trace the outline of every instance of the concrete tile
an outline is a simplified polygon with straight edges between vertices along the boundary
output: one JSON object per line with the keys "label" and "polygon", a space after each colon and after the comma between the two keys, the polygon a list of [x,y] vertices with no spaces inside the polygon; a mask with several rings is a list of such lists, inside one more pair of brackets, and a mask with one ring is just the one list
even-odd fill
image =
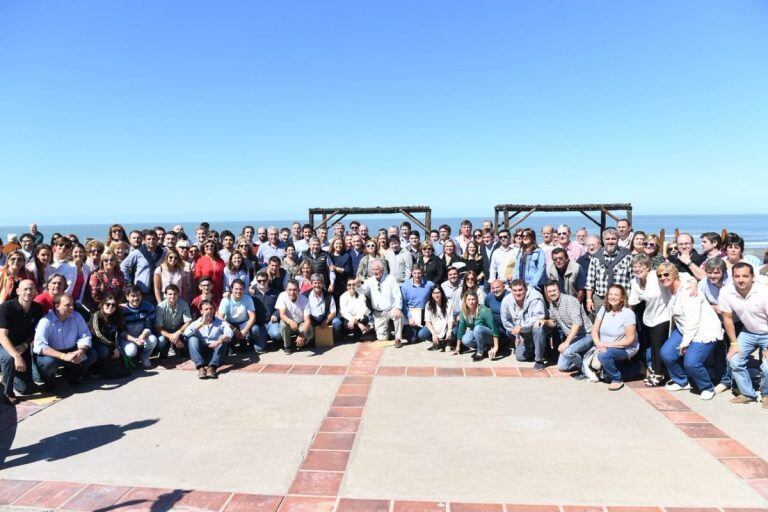
{"label": "concrete tile", "polygon": [[512,357],[507,356],[493,361],[487,358],[480,362],[475,363],[471,359],[471,352],[459,355],[453,355],[452,350],[444,352],[440,351],[428,351],[427,348],[432,345],[429,341],[413,344],[406,344],[400,349],[388,348],[382,351],[381,360],[381,366],[421,366],[454,367],[479,366],[483,367],[512,366],[522,365]]}
{"label": "concrete tile", "polygon": [[458,503],[450,502],[450,508],[451,512],[504,512],[504,507],[500,504],[467,503]]}
{"label": "concrete tile", "polygon": [[357,418],[361,418],[364,410],[362,407],[331,407],[328,412],[327,417],[342,417]]}
{"label": "concrete tile", "polygon": [[310,450],[307,455],[301,467],[301,470],[310,471],[314,470],[325,471],[344,471],[346,467],[350,452],[344,451],[320,451]]}
{"label": "concrete tile", "polygon": [[494,373],[493,369],[489,367],[468,367],[464,369],[464,371],[467,377],[493,377]]}
{"label": "concrete tile", "polygon": [[225,508],[223,512],[276,512],[283,498],[280,496],[256,495],[252,494],[234,494]]}
{"label": "concrete tile", "polygon": [[351,450],[354,444],[356,434],[318,433],[315,437],[314,441],[310,448],[314,450]]}
{"label": "concrete tile", "polygon": [[768,479],[759,479],[755,480],[749,481],[749,485],[756,491],[764,498],[768,501]]}
{"label": "concrete tile", "polygon": [[13,502],[41,482],[38,481],[30,480],[14,480],[2,479],[0,482],[0,505],[7,505]]}
{"label": "concrete tile", "polygon": [[336,504],[336,498],[313,497],[305,496],[286,496],[279,508],[279,512],[332,512]]}
{"label": "concrete tile", "polygon": [[363,407],[366,402],[366,396],[339,396],[337,395],[332,404],[333,407]]}
{"label": "concrete tile", "polygon": [[370,385],[359,385],[343,384],[339,389],[336,396],[367,396],[370,389]]}
{"label": "concrete tile", "polygon": [[382,376],[400,376],[405,375],[406,367],[404,366],[380,366],[378,369],[376,374]]}
{"label": "concrete tile", "polygon": [[261,372],[267,365],[265,364],[257,363],[253,363],[244,366],[239,370],[241,371],[248,372],[257,373]]}
{"label": "concrete tile", "polygon": [[352,343],[350,344],[342,344],[326,349],[314,349],[310,348],[297,351],[289,355],[280,350],[268,352],[260,356],[259,362],[266,364],[314,365],[329,366],[333,365],[344,366],[348,365],[354,356],[357,349],[357,344]]}
{"label": "concrete tile", "polygon": [[324,365],[319,368],[318,375],[344,375],[348,367],[339,365]]}
{"label": "concrete tile", "polygon": [[343,379],[343,384],[362,385],[369,385],[373,382],[373,377],[369,376],[348,376]]}
{"label": "concrete tile", "polygon": [[676,507],[665,507],[665,512],[719,512],[719,508],[712,508],[702,507],[698,508]]}
{"label": "concrete tile", "polygon": [[668,411],[663,413],[665,417],[674,423],[706,423],[707,421],[704,417],[699,414],[694,412],[684,411]]}
{"label": "concrete tile", "polygon": [[538,379],[547,378],[551,378],[549,374],[545,371],[534,372],[532,368],[528,367],[519,367],[520,376],[524,378],[540,378]]}
{"label": "concrete tile", "polygon": [[678,427],[689,436],[693,438],[727,438],[728,436],[720,430],[708,423],[690,423],[688,424],[677,424]]}
{"label": "concrete tile", "polygon": [[395,501],[394,503],[393,512],[447,512],[447,503],[443,502],[410,501]]}
{"label": "concrete tile", "polygon": [[607,508],[608,512],[662,512],[662,509],[658,507],[635,507],[631,506],[621,507],[612,506]]}
{"label": "concrete tile", "polygon": [[513,367],[494,367],[493,369],[496,377],[521,377],[520,373],[519,368]]}
{"label": "concrete tile", "polygon": [[732,439],[697,439],[696,442],[712,455],[719,458],[728,457],[754,457],[755,455],[738,442]]}
{"label": "concrete tile", "polygon": [[663,397],[648,397],[646,399],[650,405],[659,411],[665,412],[666,411],[690,411],[689,407],[679,400],[675,399],[670,399]]}
{"label": "concrete tile", "polygon": [[89,485],[63,506],[68,510],[88,511],[110,507],[116,504],[132,488],[120,486]]}
{"label": "concrete tile", "polygon": [[435,375],[435,367],[425,366],[408,366],[406,369],[406,376],[425,377],[431,377]]}
{"label": "concrete tile", "polygon": [[[106,485],[235,492],[252,494],[281,495],[286,493],[318,427],[325,416],[343,377],[255,374],[244,372],[229,373],[214,381],[198,381],[193,372],[163,371],[147,377],[135,378],[126,385],[104,391],[99,389],[77,394],[24,420],[27,427],[17,431],[12,447],[28,453],[8,456],[2,477],[17,479],[56,480],[65,475],[68,480]],[[231,461],[260,461],[245,471]],[[120,471],[105,471],[104,466],[120,460]]]}
{"label": "concrete tile", "polygon": [[314,375],[319,371],[320,367],[319,365],[294,365],[288,373],[293,374]]}
{"label": "concrete tile", "polygon": [[115,508],[124,511],[144,511],[167,510],[174,508],[185,510],[206,511],[220,511],[231,494],[224,492],[211,492],[175,489],[145,488],[133,488],[120,500]]}
{"label": "concrete tile", "polygon": [[44,481],[30,490],[14,502],[13,505],[18,506],[23,506],[54,509],[61,506],[83,489],[85,488],[85,484],[72,483],[68,482],[48,482]]}
{"label": "concrete tile", "polygon": [[507,504],[505,506],[507,512],[559,512],[559,507],[556,505],[548,505],[516,504]]}
{"label": "concrete tile", "polygon": [[571,505],[563,505],[562,508],[563,512],[604,512],[604,507],[600,506],[593,506]]}
{"label": "concrete tile", "polygon": [[299,471],[289,491],[290,494],[305,495],[332,496],[336,496],[343,477],[345,473],[339,472]]}
{"label": "concrete tile", "polygon": [[436,375],[439,376],[449,377],[447,376],[461,377],[465,376],[465,372],[464,368],[442,367],[436,367]]}
{"label": "concrete tile", "polygon": [[384,500],[358,499],[340,498],[336,512],[389,512],[390,508],[390,500]]}
{"label": "concrete tile", "polygon": [[[492,503],[559,503],[582,504],[600,502],[618,505],[656,506],[661,495],[669,506],[762,506],[765,502],[739,478],[631,390],[611,394],[605,386],[567,379],[479,379],[387,377],[377,379],[370,392],[364,418],[348,463],[340,495],[352,498],[384,496],[400,501],[414,500],[435,502],[470,503],[480,500]],[[510,475],[515,485],[487,485],[501,474]],[[594,458],[593,447],[617,455],[609,458]],[[626,472],[626,460],[633,461],[633,471]],[[613,483],[607,487],[599,483],[607,478]],[[482,424],[483,436],[473,435]]]}
{"label": "concrete tile", "polygon": [[326,418],[322,423],[318,432],[355,433],[359,429],[360,419],[345,418]]}
{"label": "concrete tile", "polygon": [[286,364],[267,364],[264,368],[261,373],[275,373],[279,374],[284,373],[288,373],[294,365]]}
{"label": "concrete tile", "polygon": [[768,462],[758,458],[721,458],[720,461],[727,466],[743,479],[759,479],[768,478]]}

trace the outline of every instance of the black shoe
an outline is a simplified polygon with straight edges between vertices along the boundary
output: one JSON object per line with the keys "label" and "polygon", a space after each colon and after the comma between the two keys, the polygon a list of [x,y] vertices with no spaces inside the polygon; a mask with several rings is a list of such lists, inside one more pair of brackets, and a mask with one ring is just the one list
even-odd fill
{"label": "black shoe", "polygon": [[440,349],[440,347],[438,343],[433,343],[426,349],[429,351],[435,351]]}
{"label": "black shoe", "polygon": [[532,369],[535,372],[540,372],[545,370],[545,366],[543,362],[539,361],[536,361]]}
{"label": "black shoe", "polygon": [[473,362],[478,362],[484,359],[484,355],[482,354],[477,354],[477,353],[471,356]]}
{"label": "black shoe", "polygon": [[394,345],[395,348],[402,348],[403,344],[402,344],[401,340],[395,340]]}
{"label": "black shoe", "polygon": [[578,372],[571,375],[571,377],[575,380],[585,380],[586,378],[586,377],[582,372]]}
{"label": "black shoe", "polygon": [[290,355],[295,351],[292,348],[288,347],[289,348],[284,348],[283,350],[286,355]]}

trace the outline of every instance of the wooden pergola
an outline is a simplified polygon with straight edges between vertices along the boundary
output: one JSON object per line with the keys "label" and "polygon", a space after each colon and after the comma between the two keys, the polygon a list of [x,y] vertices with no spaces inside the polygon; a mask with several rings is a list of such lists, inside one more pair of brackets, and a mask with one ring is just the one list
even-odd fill
{"label": "wooden pergola", "polygon": [[[495,228],[499,230],[501,214],[504,228],[509,229],[519,225],[535,212],[579,212],[599,227],[601,232],[606,229],[608,216],[615,222],[623,218],[612,213],[618,211],[625,211],[624,216],[632,223],[632,205],[628,203],[613,203],[611,204],[583,204],[549,205],[501,204],[495,206]],[[600,221],[596,220],[590,213],[600,213]],[[524,215],[510,225],[511,221],[520,214]]]}
{"label": "wooden pergola", "polygon": [[[398,206],[384,207],[379,206],[375,207],[327,208],[309,208],[309,223],[313,229],[321,227],[327,227],[339,222],[348,215],[395,214],[404,216],[422,228],[428,233],[431,229],[431,208],[427,206]],[[316,214],[322,216],[319,224],[315,225],[315,218]],[[423,214],[425,219],[423,221],[416,217],[417,214]]]}

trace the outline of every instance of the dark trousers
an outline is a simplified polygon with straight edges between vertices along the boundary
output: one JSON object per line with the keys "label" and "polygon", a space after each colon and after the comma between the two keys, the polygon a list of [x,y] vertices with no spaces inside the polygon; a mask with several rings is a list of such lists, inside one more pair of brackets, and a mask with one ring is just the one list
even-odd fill
{"label": "dark trousers", "polygon": [[[42,379],[45,383],[50,384],[55,376],[56,372],[60,370],[65,378],[70,381],[74,381],[78,380],[85,375],[89,367],[97,361],[97,354],[90,348],[86,350],[85,357],[79,364],[73,364],[53,357],[42,355],[36,355],[36,360]],[[66,353],[74,352],[77,348],[76,346],[69,349],[57,349],[59,352]]]}
{"label": "dark trousers", "polygon": [[33,388],[32,372],[33,364],[31,353],[31,348],[28,348],[22,355],[27,367],[25,371],[20,373],[16,371],[15,367],[14,358],[0,345],[0,372],[2,372],[2,381],[3,391],[6,396],[10,396],[14,390],[20,394],[28,394]]}

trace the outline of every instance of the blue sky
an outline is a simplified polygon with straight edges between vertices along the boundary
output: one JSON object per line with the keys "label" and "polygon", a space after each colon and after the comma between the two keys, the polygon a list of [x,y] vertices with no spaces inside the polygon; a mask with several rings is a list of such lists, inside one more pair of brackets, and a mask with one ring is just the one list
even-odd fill
{"label": "blue sky", "polygon": [[[489,215],[497,202],[633,202],[636,213],[765,213],[766,172],[768,168],[768,3],[761,1],[444,1],[176,1],[76,1],[56,2],[11,0],[0,3],[0,172],[5,182],[2,224],[29,222],[109,222],[113,220],[302,218],[311,206],[430,204],[436,216]],[[9,185],[9,179],[28,180],[28,185]]]}

